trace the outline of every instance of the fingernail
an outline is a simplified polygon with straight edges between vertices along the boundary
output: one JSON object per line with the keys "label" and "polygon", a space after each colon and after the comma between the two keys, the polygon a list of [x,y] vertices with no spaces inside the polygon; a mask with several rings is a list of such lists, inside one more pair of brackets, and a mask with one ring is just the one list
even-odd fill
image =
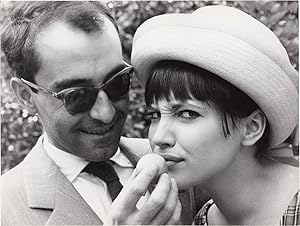
{"label": "fingernail", "polygon": [[166,173],[164,173],[160,175],[158,179],[160,180],[169,181],[170,181],[170,178],[168,174]]}
{"label": "fingernail", "polygon": [[167,177],[168,177],[170,176],[166,173],[164,173],[160,176]]}

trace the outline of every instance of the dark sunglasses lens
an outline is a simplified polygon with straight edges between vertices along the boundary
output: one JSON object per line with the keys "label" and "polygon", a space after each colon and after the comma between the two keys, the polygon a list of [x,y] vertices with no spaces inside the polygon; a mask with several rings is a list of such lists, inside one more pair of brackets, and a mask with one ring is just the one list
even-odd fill
{"label": "dark sunglasses lens", "polygon": [[111,101],[115,101],[120,99],[125,96],[128,93],[130,86],[131,75],[130,77],[131,72],[129,71],[130,72],[125,72],[125,73],[118,76],[109,82],[103,89],[108,96]]}
{"label": "dark sunglasses lens", "polygon": [[[92,108],[95,103],[99,90],[96,88],[90,87],[92,88],[81,88],[70,92],[64,96],[64,100],[65,106],[67,110],[70,114],[76,114],[86,112]],[[128,93],[130,86],[131,75],[131,71],[128,71],[121,74],[113,79],[106,85],[104,85],[103,89],[110,99],[111,101],[115,101],[120,99]]]}
{"label": "dark sunglasses lens", "polygon": [[93,106],[96,100],[98,92],[98,90],[93,88],[83,88],[76,90],[69,93],[65,96],[65,105],[68,112],[72,114],[82,113],[90,110]]}

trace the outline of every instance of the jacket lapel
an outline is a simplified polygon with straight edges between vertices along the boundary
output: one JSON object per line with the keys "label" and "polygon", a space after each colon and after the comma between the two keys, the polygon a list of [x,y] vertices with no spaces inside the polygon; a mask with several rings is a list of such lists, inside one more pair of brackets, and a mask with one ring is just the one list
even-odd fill
{"label": "jacket lapel", "polygon": [[24,173],[25,186],[28,198],[29,206],[34,209],[52,209],[53,211],[47,222],[47,225],[92,225],[90,224],[98,225],[103,223],[101,221],[97,216],[88,204],[87,204],[67,178],[63,175],[56,165],[46,153],[42,145],[43,136],[41,136],[35,146],[27,156],[24,162],[26,165],[26,169]]}
{"label": "jacket lapel", "polygon": [[54,210],[47,223],[47,225],[96,225],[102,224],[101,220],[98,217],[87,203],[83,199],[80,195],[72,185],[62,173],[58,173],[57,178],[57,185]]}

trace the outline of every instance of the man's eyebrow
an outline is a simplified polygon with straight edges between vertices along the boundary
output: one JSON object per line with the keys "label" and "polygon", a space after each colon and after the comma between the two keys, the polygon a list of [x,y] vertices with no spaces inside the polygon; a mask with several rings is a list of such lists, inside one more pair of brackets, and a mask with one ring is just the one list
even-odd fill
{"label": "man's eyebrow", "polygon": [[124,69],[126,65],[122,64],[118,65],[117,67],[107,74],[103,82],[104,83],[107,81],[123,69]]}
{"label": "man's eyebrow", "polygon": [[50,87],[55,90],[62,90],[68,88],[73,87],[84,84],[90,84],[92,83],[92,79],[86,78],[77,78],[79,79],[73,78],[69,78],[71,79],[66,79],[54,82]]}
{"label": "man's eyebrow", "polygon": [[[93,82],[94,81],[90,78],[77,78],[79,79],[73,78],[68,78],[70,79],[65,79],[57,81],[50,85],[50,88],[56,90],[61,90],[73,87],[79,86],[84,84],[92,86]],[[105,78],[103,82],[104,83],[112,77],[118,72],[124,68],[126,66],[123,64],[121,64],[119,65],[105,76]]]}

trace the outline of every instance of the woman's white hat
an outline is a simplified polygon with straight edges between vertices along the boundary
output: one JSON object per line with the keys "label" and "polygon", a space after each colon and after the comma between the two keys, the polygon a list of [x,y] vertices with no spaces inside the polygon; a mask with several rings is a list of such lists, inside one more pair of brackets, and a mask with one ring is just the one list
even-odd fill
{"label": "woman's white hat", "polygon": [[247,14],[234,8],[223,6],[209,6],[200,8],[191,14],[166,14],[154,17],[143,23],[135,33],[131,61],[136,71],[137,76],[143,86],[144,86],[152,66],[160,60],[180,60],[201,67],[219,76],[233,84],[253,99],[265,113],[270,124],[271,132],[270,146],[273,147],[278,145],[288,138],[298,123],[298,74],[291,64],[286,51],[276,36],[264,25]]}

